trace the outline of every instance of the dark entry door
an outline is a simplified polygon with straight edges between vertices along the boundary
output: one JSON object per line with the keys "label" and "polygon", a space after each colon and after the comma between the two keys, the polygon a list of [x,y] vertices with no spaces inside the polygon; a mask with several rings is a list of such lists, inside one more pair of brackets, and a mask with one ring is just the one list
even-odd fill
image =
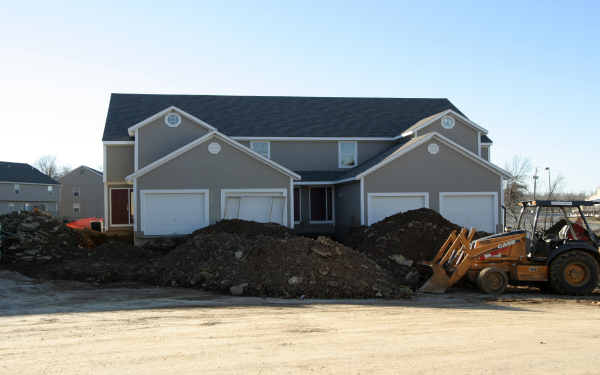
{"label": "dark entry door", "polygon": [[124,224],[130,224],[129,205],[129,189],[124,189],[111,189],[111,224],[115,225]]}

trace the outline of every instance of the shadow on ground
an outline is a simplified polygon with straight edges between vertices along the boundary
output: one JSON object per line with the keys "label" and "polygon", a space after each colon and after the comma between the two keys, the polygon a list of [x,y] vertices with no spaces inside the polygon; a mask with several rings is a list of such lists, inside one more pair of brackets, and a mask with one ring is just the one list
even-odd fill
{"label": "shadow on ground", "polygon": [[152,287],[138,284],[116,284],[100,287],[85,283],[69,281],[55,281],[51,282],[34,280],[15,272],[0,270],[0,316],[12,316],[41,314],[122,311],[129,310],[211,308],[267,307],[276,309],[299,308],[312,308],[324,305],[345,305],[370,307],[374,306],[406,308],[524,311],[534,311],[532,306],[541,303],[581,303],[600,304],[600,294],[584,298],[541,294],[536,290],[531,289],[513,288],[508,293],[498,297],[488,296],[468,289],[452,290],[442,295],[417,294],[411,299],[390,300],[376,299],[344,299],[336,300],[288,299],[249,297],[234,297],[193,289]]}

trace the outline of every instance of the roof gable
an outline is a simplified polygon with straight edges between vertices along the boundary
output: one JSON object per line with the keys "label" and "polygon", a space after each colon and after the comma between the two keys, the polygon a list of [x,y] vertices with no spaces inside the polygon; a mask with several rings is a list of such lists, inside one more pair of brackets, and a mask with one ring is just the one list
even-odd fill
{"label": "roof gable", "polygon": [[128,132],[129,136],[134,136],[136,130],[149,124],[172,112],[178,113],[182,116],[199,125],[206,128],[209,131],[213,131],[217,129],[187,112],[180,109],[175,106],[170,106],[141,121],[133,125],[128,128]]}
{"label": "roof gable", "polygon": [[295,179],[301,179],[300,175],[259,154],[247,147],[219,132],[215,131],[211,131],[205,135],[164,156],[140,169],[125,178],[128,181],[132,181],[136,178],[140,177],[170,161],[215,137],[216,137],[240,151],[245,153],[254,158],[268,165],[282,173],[287,175]]}
{"label": "roof gable", "polygon": [[112,94],[110,101],[103,137],[103,141],[126,141],[131,140],[128,130],[133,124],[138,125],[168,108],[174,107],[212,126],[228,136],[243,137],[370,137],[374,138],[383,137],[391,138],[395,137],[423,118],[451,109],[457,113],[461,112],[447,99],[391,98],[359,98],[248,96],[188,95]]}
{"label": "roof gable", "polygon": [[57,185],[59,182],[42,173],[42,172],[30,165],[25,163],[0,162],[0,182],[28,183],[35,184],[40,184]]}
{"label": "roof gable", "polygon": [[451,109],[447,109],[439,113],[421,119],[407,129],[401,134],[403,137],[415,134],[419,130],[424,128],[434,123],[443,117],[449,115],[456,117],[465,123],[483,134],[487,134],[487,130],[475,123],[470,120],[461,114]]}

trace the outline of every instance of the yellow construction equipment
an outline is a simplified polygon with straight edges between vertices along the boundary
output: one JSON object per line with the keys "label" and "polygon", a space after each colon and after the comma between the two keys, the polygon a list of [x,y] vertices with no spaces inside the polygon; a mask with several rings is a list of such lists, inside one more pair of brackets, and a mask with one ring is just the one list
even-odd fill
{"label": "yellow construction equipment", "polygon": [[[521,203],[522,209],[517,229],[474,240],[475,229],[468,231],[464,228],[459,232],[453,231],[444,243],[432,261],[427,264],[433,269],[433,274],[420,289],[421,292],[442,293],[465,277],[476,283],[481,290],[487,293],[498,294],[502,293],[508,284],[517,285],[533,285],[545,289],[550,288],[561,294],[583,295],[590,294],[598,285],[600,266],[600,242],[589,226],[580,206],[588,206],[600,203],[585,201],[528,201]],[[540,230],[541,223],[547,216],[556,217],[557,212],[561,213],[565,223],[564,230],[549,233],[546,229]],[[568,215],[578,209],[579,223],[572,223]],[[534,219],[529,229],[524,217],[529,213],[534,214]]]}

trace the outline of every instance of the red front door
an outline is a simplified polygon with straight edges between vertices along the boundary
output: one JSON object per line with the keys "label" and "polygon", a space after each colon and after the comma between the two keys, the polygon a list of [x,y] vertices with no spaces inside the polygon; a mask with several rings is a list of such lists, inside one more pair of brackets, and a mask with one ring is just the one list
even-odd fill
{"label": "red front door", "polygon": [[111,189],[111,224],[115,225],[124,224],[130,224],[129,203],[129,193],[130,189],[123,188],[125,189]]}

